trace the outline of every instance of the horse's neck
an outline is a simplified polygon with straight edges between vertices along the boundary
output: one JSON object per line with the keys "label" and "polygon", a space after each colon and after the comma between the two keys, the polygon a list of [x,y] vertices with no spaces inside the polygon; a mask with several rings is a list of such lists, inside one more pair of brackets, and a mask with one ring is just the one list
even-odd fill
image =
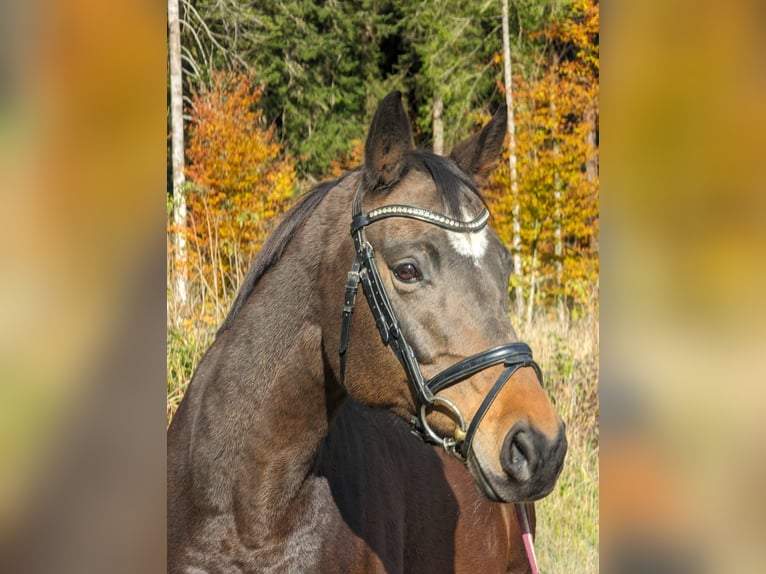
{"label": "horse's neck", "polygon": [[327,434],[328,422],[337,405],[338,395],[328,391],[322,349],[322,327],[316,322],[320,312],[318,291],[315,285],[321,258],[307,250],[305,245],[323,245],[318,237],[304,237],[300,245],[289,245],[281,261],[262,278],[228,331],[222,333],[199,368],[191,385],[192,417],[189,439],[193,497],[195,504],[213,514],[233,514],[240,538],[248,545],[258,546],[270,534],[278,536],[311,502],[304,491],[312,487],[307,482],[319,445]]}

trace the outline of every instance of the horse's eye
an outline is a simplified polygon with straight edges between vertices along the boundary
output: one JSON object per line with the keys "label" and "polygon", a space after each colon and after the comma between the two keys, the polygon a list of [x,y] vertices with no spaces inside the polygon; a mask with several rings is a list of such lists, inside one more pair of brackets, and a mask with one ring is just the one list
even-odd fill
{"label": "horse's eye", "polygon": [[394,275],[401,281],[407,283],[413,283],[422,280],[422,275],[419,269],[413,263],[404,263],[397,266],[393,269]]}

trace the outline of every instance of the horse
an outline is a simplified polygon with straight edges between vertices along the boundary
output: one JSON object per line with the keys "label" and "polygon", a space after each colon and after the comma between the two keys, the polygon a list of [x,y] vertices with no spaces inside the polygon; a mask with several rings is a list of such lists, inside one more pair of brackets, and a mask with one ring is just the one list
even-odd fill
{"label": "horse", "polygon": [[[411,129],[398,90],[381,100],[368,130],[362,167],[312,189],[295,204],[259,251],[215,339],[200,362],[168,430],[168,572],[366,572],[441,571],[465,571],[461,555],[421,563],[423,544],[437,535],[488,541],[487,554],[503,534],[497,526],[507,519],[502,503],[532,502],[552,492],[567,451],[565,426],[542,386],[542,376],[528,346],[518,341],[508,316],[507,287],[511,270],[511,255],[488,224],[489,212],[478,190],[500,160],[508,112],[501,106],[484,129],[457,145],[447,158],[414,148]],[[372,471],[384,476],[387,458],[371,466],[342,464],[343,436],[366,424],[377,428],[377,451],[413,452],[424,459],[420,478],[387,485],[387,512],[378,514],[367,489]],[[383,420],[349,414],[351,427],[338,415],[349,400],[392,414]],[[399,421],[443,451],[408,451]],[[494,526],[471,525],[464,506],[474,503]],[[457,522],[438,512],[449,506],[450,491],[454,504],[463,504]],[[462,478],[450,485],[448,478],[458,464]],[[359,286],[368,305],[357,305]]]}

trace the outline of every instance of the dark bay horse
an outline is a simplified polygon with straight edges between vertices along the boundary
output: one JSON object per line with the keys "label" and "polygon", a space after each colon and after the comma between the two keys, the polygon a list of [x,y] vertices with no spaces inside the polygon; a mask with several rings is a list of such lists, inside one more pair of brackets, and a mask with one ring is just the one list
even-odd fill
{"label": "dark bay horse", "polygon": [[[541,386],[541,375],[528,347],[517,340],[506,313],[510,255],[487,223],[489,215],[477,190],[499,161],[505,129],[505,108],[501,108],[482,131],[456,146],[448,158],[413,149],[411,130],[397,91],[382,100],[369,129],[362,168],[312,190],[288,214],[258,254],[224,324],[197,369],[168,431],[168,567],[170,572],[283,572],[528,571],[518,559],[518,527],[503,502],[534,501],[553,490],[567,450],[564,426]],[[425,439],[443,446],[441,454],[417,442],[406,423]],[[360,284],[367,305],[356,302]]]}

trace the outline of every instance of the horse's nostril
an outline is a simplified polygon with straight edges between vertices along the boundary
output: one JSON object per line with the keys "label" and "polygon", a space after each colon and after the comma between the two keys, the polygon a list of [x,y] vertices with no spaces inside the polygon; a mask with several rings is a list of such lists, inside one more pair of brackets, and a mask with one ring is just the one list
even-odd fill
{"label": "horse's nostril", "polygon": [[530,477],[530,473],[528,461],[525,450],[517,440],[511,442],[511,450],[510,463],[506,469],[511,474],[520,482],[526,482]]}
{"label": "horse's nostril", "polygon": [[500,458],[501,466],[509,476],[518,482],[523,483],[529,481],[537,465],[537,454],[534,442],[533,434],[528,430],[517,425],[505,436]]}

